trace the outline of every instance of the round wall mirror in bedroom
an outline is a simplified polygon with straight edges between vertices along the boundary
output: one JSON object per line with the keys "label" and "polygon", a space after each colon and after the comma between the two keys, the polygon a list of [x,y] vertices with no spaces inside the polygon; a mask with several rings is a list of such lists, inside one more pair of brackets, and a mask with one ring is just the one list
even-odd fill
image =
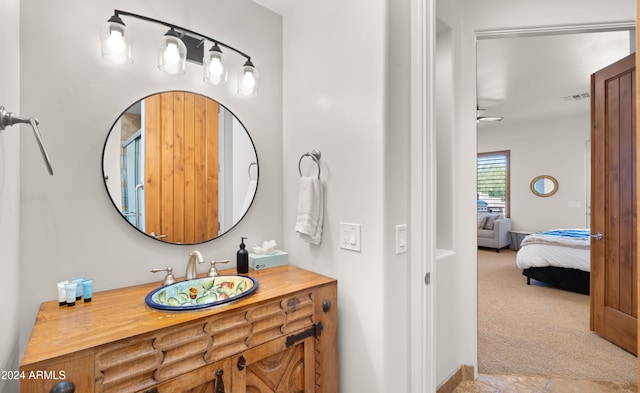
{"label": "round wall mirror in bedroom", "polygon": [[542,175],[535,178],[531,181],[530,187],[532,192],[536,195],[542,197],[548,197],[556,193],[558,189],[558,181],[554,177],[547,175]]}
{"label": "round wall mirror in bedroom", "polygon": [[114,123],[106,140],[103,153],[103,172],[106,188],[118,213],[137,230],[159,241],[176,244],[197,244],[211,240],[231,230],[246,214],[256,194],[258,178],[258,161],[255,147],[249,134],[238,118],[225,107],[214,100],[199,94],[183,91],[169,91],[150,95],[130,105]]}

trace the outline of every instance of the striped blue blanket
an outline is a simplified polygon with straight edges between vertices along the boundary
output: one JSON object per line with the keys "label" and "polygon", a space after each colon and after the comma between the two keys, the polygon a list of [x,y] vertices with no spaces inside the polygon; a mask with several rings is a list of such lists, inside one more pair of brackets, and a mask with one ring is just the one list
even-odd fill
{"label": "striped blue blanket", "polygon": [[582,229],[559,229],[557,230],[553,230],[540,233],[543,235],[554,236],[559,236],[573,238],[589,238],[590,234],[590,230]]}
{"label": "striped blue blanket", "polygon": [[522,241],[521,246],[525,246],[529,244],[549,244],[575,248],[588,249],[590,244],[590,231],[586,229],[559,229],[543,232],[539,232],[528,235]]}

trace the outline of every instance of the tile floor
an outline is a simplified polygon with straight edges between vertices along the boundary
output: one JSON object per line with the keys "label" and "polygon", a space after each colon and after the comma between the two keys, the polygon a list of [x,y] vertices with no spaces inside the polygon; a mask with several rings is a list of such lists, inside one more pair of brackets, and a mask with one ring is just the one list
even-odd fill
{"label": "tile floor", "polygon": [[453,393],[575,393],[611,393],[615,392],[630,393],[637,393],[637,384],[624,384],[608,382],[598,382],[582,380],[574,380],[554,378],[550,379],[542,377],[507,376],[480,374],[476,380],[463,382],[454,389]]}

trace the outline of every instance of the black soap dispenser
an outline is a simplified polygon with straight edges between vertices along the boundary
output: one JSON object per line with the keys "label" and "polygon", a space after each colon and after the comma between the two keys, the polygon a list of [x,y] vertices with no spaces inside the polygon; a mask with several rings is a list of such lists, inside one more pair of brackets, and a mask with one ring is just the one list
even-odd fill
{"label": "black soap dispenser", "polygon": [[240,248],[237,252],[237,266],[236,266],[238,274],[244,274],[248,273],[249,263],[248,259],[249,259],[248,251],[245,248],[244,240],[248,238],[245,237],[241,237],[241,241]]}

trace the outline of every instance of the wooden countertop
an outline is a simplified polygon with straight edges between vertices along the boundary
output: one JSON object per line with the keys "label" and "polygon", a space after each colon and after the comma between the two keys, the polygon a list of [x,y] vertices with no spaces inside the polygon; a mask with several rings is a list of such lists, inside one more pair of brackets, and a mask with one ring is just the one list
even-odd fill
{"label": "wooden countertop", "polygon": [[[258,280],[258,289],[250,296],[222,306],[196,311],[170,312],[152,309],[145,304],[145,296],[151,291],[161,286],[158,282],[94,293],[91,302],[87,303],[80,301],[73,307],[59,306],[57,300],[45,302],[41,304],[31,335],[21,362],[22,366],[100,346],[105,344],[187,322],[205,318],[220,313],[271,300],[280,296],[314,287],[332,283],[336,280],[290,265],[256,271],[250,270],[248,275]],[[221,271],[221,275],[235,274],[235,269]]]}

